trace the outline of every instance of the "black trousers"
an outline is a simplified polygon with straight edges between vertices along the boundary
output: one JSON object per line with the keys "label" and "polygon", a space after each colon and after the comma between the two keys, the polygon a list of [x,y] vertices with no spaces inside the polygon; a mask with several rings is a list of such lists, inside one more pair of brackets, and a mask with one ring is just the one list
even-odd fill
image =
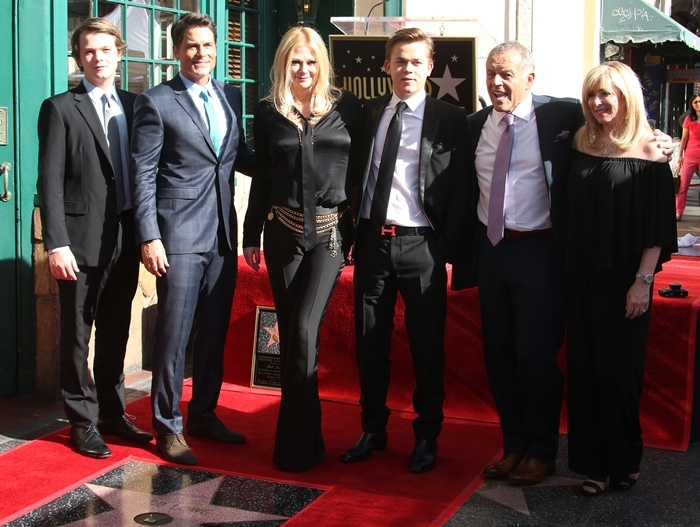
{"label": "black trousers", "polygon": [[405,317],[416,385],[413,395],[413,405],[417,416],[412,423],[416,439],[435,440],[440,433],[443,421],[444,385],[444,342],[447,302],[447,282],[446,263],[432,231],[422,235],[386,237],[373,230],[369,221],[359,221],[353,255],[355,259],[354,284],[356,330],[356,356],[359,368],[361,390],[362,426],[365,432],[380,432],[386,428],[390,412],[386,404],[390,375],[391,336],[394,328],[394,314],[397,296],[400,292],[406,306]]}
{"label": "black trousers", "polygon": [[[124,386],[124,362],[131,318],[131,307],[138,281],[139,253],[135,244],[133,217],[131,211],[121,215],[119,240],[111,263],[105,267],[89,267],[81,266],[76,281],[59,280],[60,328],[60,383],[66,416],[73,426],[86,426],[97,423],[99,417],[114,418],[122,415],[126,406]],[[89,344],[93,323],[95,328],[93,372],[95,392],[88,363]]]}
{"label": "black trousers", "polygon": [[[281,380],[281,397],[277,423],[273,460],[278,467],[284,470],[299,472],[309,469],[324,457],[325,450],[321,427],[321,408],[318,390],[318,358],[320,342],[320,329],[332,295],[344,265],[344,254],[339,249],[334,257],[328,249],[329,233],[319,234],[314,248],[305,250],[303,236],[296,234],[285,226],[276,218],[265,223],[265,237],[264,256],[274,301],[280,338]],[[342,245],[340,232],[338,232],[337,244]]]}
{"label": "black trousers", "polygon": [[640,401],[643,385],[646,353],[652,304],[642,316],[630,320],[625,318],[626,296],[638,269],[639,261],[617,264],[610,273],[598,273],[590,277],[570,276],[568,280],[568,318],[567,345],[568,397],[567,401],[569,464],[571,470],[601,482],[608,477],[615,483],[630,474],[639,472],[643,449],[640,419]]}
{"label": "black trousers", "polygon": [[563,342],[565,325],[564,311],[565,287],[563,267],[555,253],[551,236],[538,237],[516,240],[504,239],[494,247],[486,236],[486,227],[481,227],[479,234],[478,284],[482,324],[482,336],[487,377],[500,419],[505,454],[517,453],[544,462],[555,461],[558,448],[560,415],[563,393],[564,377],[557,363],[557,355]]}

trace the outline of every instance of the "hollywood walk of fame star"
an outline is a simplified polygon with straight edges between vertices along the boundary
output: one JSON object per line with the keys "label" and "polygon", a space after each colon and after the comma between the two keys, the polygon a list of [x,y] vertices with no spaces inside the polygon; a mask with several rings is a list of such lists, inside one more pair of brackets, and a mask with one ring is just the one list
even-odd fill
{"label": "hollywood walk of fame star", "polygon": [[279,332],[278,323],[276,320],[274,326],[270,327],[264,327],[264,329],[269,335],[269,339],[266,345],[268,348],[273,346],[279,342]]}
{"label": "hollywood walk of fame star", "polygon": [[166,514],[172,517],[173,521],[168,523],[168,527],[192,527],[193,525],[242,522],[260,522],[274,520],[286,520],[287,517],[236,508],[216,505],[212,502],[224,478],[223,476],[165,494],[158,495],[91,484],[85,484],[89,489],[111,506],[113,510],[71,523],[65,527],[86,527],[96,525],[131,525],[134,517],[148,512]]}
{"label": "hollywood walk of fame star", "polygon": [[[530,517],[531,513],[527,503],[525,494],[526,490],[533,487],[512,486],[505,482],[485,481],[475,494],[511,509],[524,515]],[[571,478],[553,476],[547,478],[541,483],[536,488],[556,486],[567,486],[580,485],[583,480]]]}

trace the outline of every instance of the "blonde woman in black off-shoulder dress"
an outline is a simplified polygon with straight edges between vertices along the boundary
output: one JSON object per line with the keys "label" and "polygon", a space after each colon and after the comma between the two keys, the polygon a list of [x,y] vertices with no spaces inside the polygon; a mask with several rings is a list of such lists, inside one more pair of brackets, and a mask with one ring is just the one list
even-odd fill
{"label": "blonde woman in black off-shoulder dress", "polygon": [[629,67],[619,62],[607,62],[590,70],[584,82],[581,98],[587,123],[574,136],[574,152],[568,183],[568,239],[566,267],[568,273],[567,330],[569,466],[571,470],[586,476],[581,492],[596,497],[609,486],[618,490],[630,489],[639,478],[643,445],[639,414],[652,304],[654,275],[677,249],[673,180],[667,159],[654,143],[654,135],[647,122],[641,88],[637,77]]}

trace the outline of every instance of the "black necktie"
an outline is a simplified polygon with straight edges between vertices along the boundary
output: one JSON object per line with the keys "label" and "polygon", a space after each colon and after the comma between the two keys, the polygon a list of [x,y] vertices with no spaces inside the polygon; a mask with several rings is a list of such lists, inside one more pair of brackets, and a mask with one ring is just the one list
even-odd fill
{"label": "black necktie", "polygon": [[404,101],[400,101],[396,106],[396,111],[390,122],[388,127],[383,149],[370,211],[370,219],[374,227],[379,229],[385,222],[396,161],[402,130],[402,114],[407,105]]}

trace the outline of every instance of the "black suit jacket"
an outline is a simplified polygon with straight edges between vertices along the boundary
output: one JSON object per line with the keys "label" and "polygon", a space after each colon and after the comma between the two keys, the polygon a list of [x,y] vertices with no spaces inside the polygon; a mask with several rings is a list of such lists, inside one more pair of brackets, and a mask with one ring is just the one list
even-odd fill
{"label": "black suit jacket", "polygon": [[[451,261],[461,235],[461,230],[466,220],[466,206],[467,189],[465,148],[466,142],[465,112],[461,108],[428,96],[426,100],[420,146],[419,197],[426,215],[448,260]],[[376,133],[382,113],[391,99],[391,93],[364,103],[359,129],[365,131],[353,145],[352,161],[354,186],[353,197],[353,216],[358,219],[370,173]]]}
{"label": "black suit jacket", "polygon": [[[566,225],[566,186],[574,134],[585,123],[580,101],[572,98],[557,98],[533,95],[541,155],[550,195],[550,214],[555,244],[559,255],[563,258],[565,247]],[[474,286],[477,282],[476,269],[476,237],[479,221],[476,213],[479,196],[478,180],[475,167],[476,149],[480,139],[483,126],[494,106],[489,106],[472,114],[467,117],[467,148],[469,191],[469,216],[461,243],[461,250],[453,267],[451,287],[456,290]]]}
{"label": "black suit jacket", "polygon": [[[44,244],[47,250],[69,245],[78,265],[95,266],[106,266],[112,257],[117,242],[118,230],[117,197],[114,172],[107,142],[98,114],[82,83],[78,87],[44,100],[40,110],[38,121],[39,152],[38,193],[42,223]],[[131,131],[135,94],[118,89],[117,92],[124,110],[129,135]]]}

